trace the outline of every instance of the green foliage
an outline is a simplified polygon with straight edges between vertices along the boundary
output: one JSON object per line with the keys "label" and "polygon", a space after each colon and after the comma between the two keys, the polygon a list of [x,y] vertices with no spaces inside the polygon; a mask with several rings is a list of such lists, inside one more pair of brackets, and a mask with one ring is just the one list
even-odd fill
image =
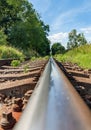
{"label": "green foliage", "polygon": [[68,36],[69,40],[67,44],[67,48],[68,50],[79,46],[84,45],[88,42],[87,41],[85,38],[84,34],[82,33],[77,34],[77,33],[76,29],[73,29],[69,34]]}
{"label": "green foliage", "polygon": [[21,62],[19,61],[21,60],[14,60],[11,62],[11,66],[15,67],[19,66]]}
{"label": "green foliage", "polygon": [[24,73],[30,72],[29,71],[29,66],[27,65],[25,65],[23,69],[24,69]]}
{"label": "green foliage", "polygon": [[18,23],[18,24],[14,26],[11,30],[10,35],[10,40],[11,38],[10,43],[11,45],[16,47],[17,48],[18,48],[24,51],[25,51],[26,49],[27,51],[30,46],[29,40],[30,36],[28,35],[27,34],[27,30],[26,32],[27,28],[23,25]]}
{"label": "green foliage", "polygon": [[87,44],[87,39],[86,41],[85,37],[83,33],[79,33],[77,37],[78,43],[78,45],[83,45]]}
{"label": "green foliage", "polygon": [[26,57],[24,55],[19,58],[20,62],[24,62],[26,60],[24,58]]}
{"label": "green foliage", "polygon": [[68,45],[68,49],[73,48],[78,46],[77,39],[77,32],[74,28],[69,34],[69,40]]}
{"label": "green foliage", "polygon": [[65,51],[65,47],[60,44],[62,43],[54,43],[52,46],[51,51],[52,49],[52,53],[53,55],[58,54],[63,54]]}
{"label": "green foliage", "polygon": [[43,57],[43,58],[47,60],[51,57],[48,56]]}
{"label": "green foliage", "polygon": [[8,34],[10,29],[17,21],[20,21],[20,19],[17,14],[17,8],[15,8],[14,4],[15,6],[15,1],[13,4],[9,4],[11,3],[9,2],[13,0],[0,0],[0,28],[2,28],[3,26],[5,34],[9,35]]}
{"label": "green foliage", "polygon": [[1,11],[0,18],[0,27],[1,29],[4,28],[4,32],[7,36],[8,44],[9,45],[13,46],[21,50],[27,56],[32,55],[31,52],[37,52],[32,54],[34,55],[35,54],[42,56],[46,56],[45,55],[49,54],[50,50],[50,43],[47,37],[49,30],[49,26],[44,24],[45,23],[41,20],[39,15],[33,7],[33,5],[29,2],[26,0],[15,0],[17,1],[9,0],[1,0],[0,3],[0,13]]}
{"label": "green foliage", "polygon": [[23,59],[24,59],[24,55],[22,54],[23,53],[18,50],[14,48],[7,46],[3,45],[1,46],[0,47],[0,59],[12,58]]}
{"label": "green foliage", "polygon": [[0,45],[6,45],[7,43],[7,37],[4,33],[3,30],[0,30]]}
{"label": "green foliage", "polygon": [[49,58],[49,56],[44,56],[46,57],[33,57],[32,56],[31,61],[40,60],[48,60]]}
{"label": "green foliage", "polygon": [[33,56],[31,59],[31,61],[33,61],[37,59],[37,57]]}
{"label": "green foliage", "polygon": [[84,68],[91,68],[91,45],[87,44],[88,45],[83,45],[79,47],[73,49],[69,51],[62,55],[63,54],[59,55],[57,55],[54,57],[60,61],[65,62],[67,61],[68,62],[76,63],[80,66]]}

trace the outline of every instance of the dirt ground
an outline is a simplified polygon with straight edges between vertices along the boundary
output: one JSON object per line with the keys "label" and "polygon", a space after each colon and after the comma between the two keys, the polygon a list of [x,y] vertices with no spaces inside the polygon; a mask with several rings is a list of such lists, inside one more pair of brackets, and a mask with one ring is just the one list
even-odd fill
{"label": "dirt ground", "polygon": [[[11,123],[10,123],[13,118],[17,122],[19,119],[22,113],[22,112],[25,108],[29,98],[30,98],[34,88],[41,74],[43,69],[47,62],[47,60],[40,60],[36,61],[28,62],[18,67],[13,68],[15,67],[5,65],[1,67],[0,68],[0,106],[0,124],[2,121],[3,118],[3,124],[5,124],[5,128],[6,127],[10,126],[11,128]],[[0,125],[0,130],[12,130],[7,128],[3,129],[1,128],[1,124]],[[2,115],[3,111],[6,115],[3,117]],[[9,125],[7,125],[8,123],[9,121]],[[12,112],[12,117],[11,115]]]}
{"label": "dirt ground", "polygon": [[[61,68],[67,76],[68,78],[71,82],[80,95],[83,99],[90,109],[91,109],[91,70],[89,69],[84,69],[80,67],[76,64],[68,63],[62,63],[61,66]],[[60,67],[60,62],[59,65]]]}

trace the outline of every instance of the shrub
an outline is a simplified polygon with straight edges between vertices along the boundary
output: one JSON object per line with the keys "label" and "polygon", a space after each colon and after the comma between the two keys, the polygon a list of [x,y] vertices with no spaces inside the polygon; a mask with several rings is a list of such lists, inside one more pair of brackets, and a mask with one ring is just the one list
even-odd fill
{"label": "shrub", "polygon": [[0,59],[14,58],[17,59],[15,58],[20,59],[24,59],[24,57],[23,53],[19,51],[19,50],[12,47],[7,46],[3,45],[1,46],[0,47]]}
{"label": "shrub", "polygon": [[4,33],[3,29],[1,30],[0,28],[0,45],[6,45],[7,43],[7,37]]}
{"label": "shrub", "polygon": [[27,65],[25,65],[24,68],[23,68],[25,73],[29,72],[29,66]]}
{"label": "shrub", "polygon": [[75,48],[71,50],[70,50],[64,54],[62,55],[56,55],[55,58],[60,61],[62,62],[66,62],[64,61],[69,62],[76,63],[80,66],[84,68],[91,68],[91,43],[90,45],[86,44],[88,45],[85,45]]}
{"label": "shrub", "polygon": [[19,61],[21,60],[14,60],[11,62],[11,66],[15,67],[19,66],[21,62]]}

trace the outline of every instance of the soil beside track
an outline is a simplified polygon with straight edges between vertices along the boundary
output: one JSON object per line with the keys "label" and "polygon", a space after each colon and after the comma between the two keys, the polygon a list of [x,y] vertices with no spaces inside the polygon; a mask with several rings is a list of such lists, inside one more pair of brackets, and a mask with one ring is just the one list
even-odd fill
{"label": "soil beside track", "polygon": [[91,72],[90,68],[88,71],[88,69],[84,69],[80,67],[76,64],[68,63],[69,62],[65,63],[61,63],[57,61],[57,63],[59,66],[63,71],[66,75],[74,87],[83,99],[90,109],[91,109]]}
{"label": "soil beside track", "polygon": [[[18,121],[21,114],[23,110],[24,110],[29,98],[31,97],[31,93],[32,94],[36,84],[38,81],[39,77],[40,77],[43,70],[47,62],[47,60],[37,60],[35,61],[28,61],[23,64],[20,66],[15,68],[8,65],[5,65],[1,66],[0,71],[0,101],[1,105],[0,110],[0,121],[1,123],[3,119],[4,121],[3,122],[7,124],[8,119],[7,119],[10,114],[11,113],[12,113],[12,117],[15,118],[16,122]],[[2,115],[3,112],[7,113],[6,114],[6,118],[3,118]],[[1,127],[0,126],[0,130],[3,130]],[[7,128],[5,130],[8,130],[8,126]]]}

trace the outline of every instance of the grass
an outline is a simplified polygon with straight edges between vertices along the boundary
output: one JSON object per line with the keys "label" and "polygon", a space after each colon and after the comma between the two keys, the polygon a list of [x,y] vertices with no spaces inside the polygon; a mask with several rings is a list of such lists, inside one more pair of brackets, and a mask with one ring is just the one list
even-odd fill
{"label": "grass", "polygon": [[40,60],[44,60],[42,59],[48,60],[49,58],[49,56],[41,57],[33,57],[35,56],[31,57],[31,61]]}
{"label": "grass", "polygon": [[19,61],[21,60],[14,60],[11,62],[11,66],[15,67],[19,66],[21,62]]}
{"label": "grass", "polygon": [[75,48],[69,51],[62,55],[61,54],[57,55],[55,55],[55,58],[60,61],[63,62],[67,62],[65,61],[69,62],[76,63],[81,67],[90,69],[91,67],[91,45],[87,44],[88,45],[81,46],[77,48]]}
{"label": "grass", "polygon": [[24,57],[23,53],[19,51],[19,50],[12,47],[7,46],[5,45],[1,45],[0,48],[0,59],[14,58],[20,59],[24,59]]}
{"label": "grass", "polygon": [[26,65],[22,68],[24,69],[24,73],[28,73],[29,71],[29,65]]}

